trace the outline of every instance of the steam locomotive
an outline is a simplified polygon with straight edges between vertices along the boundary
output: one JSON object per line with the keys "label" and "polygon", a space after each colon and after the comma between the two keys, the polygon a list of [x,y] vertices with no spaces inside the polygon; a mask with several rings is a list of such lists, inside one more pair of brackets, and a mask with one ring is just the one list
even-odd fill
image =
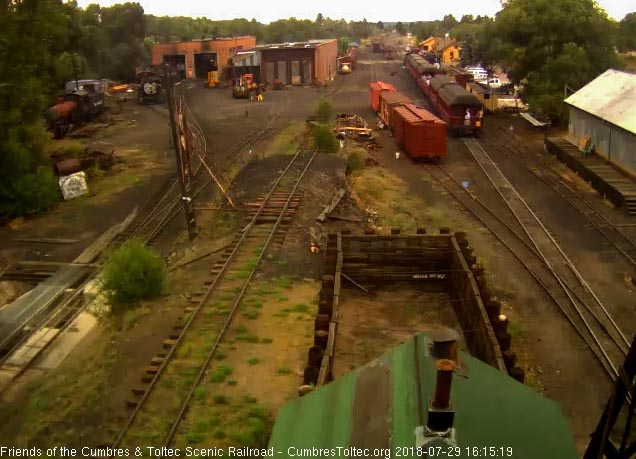
{"label": "steam locomotive", "polygon": [[158,69],[147,69],[137,74],[138,85],[138,102],[141,104],[163,104],[165,99],[163,87],[163,73]]}
{"label": "steam locomotive", "polygon": [[53,132],[56,138],[61,138],[68,134],[70,130],[103,113],[105,109],[105,92],[91,92],[84,90],[76,90],[64,94],[59,97],[54,105],[48,108],[45,113],[45,117],[48,129]]}

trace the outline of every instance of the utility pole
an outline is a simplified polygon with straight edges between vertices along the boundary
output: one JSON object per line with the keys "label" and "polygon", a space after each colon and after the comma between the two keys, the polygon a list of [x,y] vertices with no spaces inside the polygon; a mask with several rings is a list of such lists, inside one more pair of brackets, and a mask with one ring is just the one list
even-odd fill
{"label": "utility pole", "polygon": [[[177,171],[179,184],[181,191],[181,200],[183,208],[190,240],[193,240],[197,235],[196,223],[193,203],[186,185],[186,178],[185,174],[189,171],[189,165],[184,165],[184,160],[187,155],[183,150],[179,135],[176,117],[176,111],[174,91],[174,84],[172,76],[172,70],[168,65],[164,65],[164,78],[168,108],[169,112],[172,143],[175,153]],[[181,116],[186,116],[183,112]]]}

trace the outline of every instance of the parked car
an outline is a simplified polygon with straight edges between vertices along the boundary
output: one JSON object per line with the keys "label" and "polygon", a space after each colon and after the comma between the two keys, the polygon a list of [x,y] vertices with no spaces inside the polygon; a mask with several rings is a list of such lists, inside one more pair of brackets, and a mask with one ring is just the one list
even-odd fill
{"label": "parked car", "polygon": [[492,88],[499,88],[503,85],[502,84],[499,78],[491,78],[487,80],[487,85]]}

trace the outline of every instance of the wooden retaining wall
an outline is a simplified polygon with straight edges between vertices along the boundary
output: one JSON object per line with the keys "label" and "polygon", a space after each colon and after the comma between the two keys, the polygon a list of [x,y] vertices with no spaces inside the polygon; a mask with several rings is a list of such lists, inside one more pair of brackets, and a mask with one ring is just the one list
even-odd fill
{"label": "wooden retaining wall", "polygon": [[[478,264],[464,233],[452,233],[447,229],[441,229],[438,235],[426,234],[426,230],[419,228],[416,235],[400,235],[398,230],[392,230],[390,235],[376,235],[369,231],[362,235],[351,235],[349,231],[328,234],[326,252],[325,271],[319,296],[319,306],[314,325],[314,342],[308,353],[308,364],[304,371],[302,395],[313,388],[326,384],[332,380],[332,371],[339,316],[339,300],[343,265],[347,263],[347,276],[362,284],[413,281],[415,272],[437,279],[447,279],[461,301],[455,302],[454,307],[470,353],[481,360],[502,371],[506,371],[517,380],[524,381],[524,371],[515,366],[516,356],[510,351],[511,337],[507,330],[507,319],[502,321],[500,317],[501,303],[493,296],[486,280],[484,268]],[[421,274],[416,281],[421,281]]]}

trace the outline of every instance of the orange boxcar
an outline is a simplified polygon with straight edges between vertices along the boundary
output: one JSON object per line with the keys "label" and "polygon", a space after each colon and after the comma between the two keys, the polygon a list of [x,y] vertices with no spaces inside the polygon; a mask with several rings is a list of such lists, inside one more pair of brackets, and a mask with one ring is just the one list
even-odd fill
{"label": "orange boxcar", "polygon": [[406,104],[412,104],[413,102],[409,97],[398,91],[384,91],[379,93],[379,112],[378,114],[380,118],[389,129],[393,130],[393,116],[394,108]]}
{"label": "orange boxcar", "polygon": [[411,104],[405,104],[394,109],[394,127],[393,131],[397,144],[407,152],[413,159],[421,159],[438,160],[447,155],[447,128],[446,123],[431,113],[424,109]]}
{"label": "orange boxcar", "polygon": [[370,104],[374,111],[377,112],[379,111],[379,96],[382,91],[396,91],[395,87],[391,84],[380,81],[370,83]]}

